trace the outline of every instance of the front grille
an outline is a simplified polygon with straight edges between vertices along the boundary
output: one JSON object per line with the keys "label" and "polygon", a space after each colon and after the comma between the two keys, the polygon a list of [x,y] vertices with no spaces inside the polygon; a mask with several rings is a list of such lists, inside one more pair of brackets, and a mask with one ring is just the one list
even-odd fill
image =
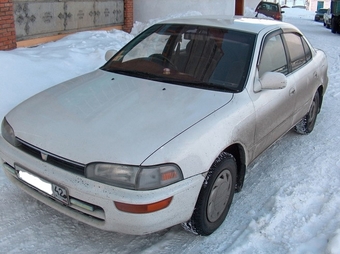
{"label": "front grille", "polygon": [[[32,156],[48,163],[57,167],[76,174],[80,175],[84,175],[85,167],[85,165],[80,163],[75,162],[58,156],[38,148],[22,140],[17,138],[17,139],[21,144],[18,148],[24,152],[31,155]],[[42,159],[42,154],[44,154],[48,155],[46,161]]]}

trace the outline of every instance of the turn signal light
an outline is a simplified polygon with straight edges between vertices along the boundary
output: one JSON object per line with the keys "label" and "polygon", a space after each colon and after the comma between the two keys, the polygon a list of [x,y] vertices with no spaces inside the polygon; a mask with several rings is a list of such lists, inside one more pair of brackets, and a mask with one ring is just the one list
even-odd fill
{"label": "turn signal light", "polygon": [[167,207],[168,207],[171,202],[173,197],[171,197],[161,201],[149,204],[128,204],[114,201],[114,203],[117,209],[124,212],[140,214],[147,213],[149,213],[161,210]]}

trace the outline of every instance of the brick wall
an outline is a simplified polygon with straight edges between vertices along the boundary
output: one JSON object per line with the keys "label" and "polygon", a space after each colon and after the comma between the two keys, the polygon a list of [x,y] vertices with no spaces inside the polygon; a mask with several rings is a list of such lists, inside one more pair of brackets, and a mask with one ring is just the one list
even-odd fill
{"label": "brick wall", "polygon": [[125,0],[124,3],[124,23],[123,30],[128,33],[132,31],[131,30],[133,26],[133,0]]}
{"label": "brick wall", "polygon": [[16,48],[16,38],[14,21],[13,10],[13,4],[12,0],[0,0],[0,50],[7,50]]}

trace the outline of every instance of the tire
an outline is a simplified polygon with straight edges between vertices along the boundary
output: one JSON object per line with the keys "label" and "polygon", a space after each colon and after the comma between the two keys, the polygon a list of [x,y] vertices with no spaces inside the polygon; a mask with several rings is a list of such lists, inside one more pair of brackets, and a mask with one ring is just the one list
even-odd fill
{"label": "tire", "polygon": [[338,16],[334,16],[333,18],[332,16],[331,25],[331,32],[334,33],[340,33],[340,18]]}
{"label": "tire", "polygon": [[332,17],[331,22],[331,31],[332,33],[336,33],[337,28],[336,27],[335,17]]}
{"label": "tire", "polygon": [[209,170],[200,192],[191,220],[181,225],[186,229],[196,234],[204,236],[210,235],[212,233],[222,224],[228,212],[232,202],[235,190],[236,180],[236,174],[237,168],[236,161],[232,155],[227,153],[223,152],[215,161]]}
{"label": "tire", "polygon": [[320,96],[318,91],[316,91],[310,108],[309,111],[294,128],[294,129],[297,133],[305,135],[306,134],[308,134],[312,132],[314,128],[317,116],[320,110]]}

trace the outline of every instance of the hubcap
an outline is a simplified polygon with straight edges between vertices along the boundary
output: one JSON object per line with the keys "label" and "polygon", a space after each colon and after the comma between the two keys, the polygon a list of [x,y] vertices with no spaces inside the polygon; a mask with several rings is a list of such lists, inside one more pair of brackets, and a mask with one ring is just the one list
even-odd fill
{"label": "hubcap", "polygon": [[207,213],[207,217],[210,222],[215,222],[221,215],[225,209],[227,205],[232,188],[232,178],[231,174],[229,170],[223,170],[218,176],[215,181],[210,194],[208,201]]}
{"label": "hubcap", "polygon": [[318,108],[317,107],[317,101],[316,103],[317,98],[314,98],[314,99],[311,106],[309,113],[308,125],[314,124],[313,123],[315,120],[317,113]]}

